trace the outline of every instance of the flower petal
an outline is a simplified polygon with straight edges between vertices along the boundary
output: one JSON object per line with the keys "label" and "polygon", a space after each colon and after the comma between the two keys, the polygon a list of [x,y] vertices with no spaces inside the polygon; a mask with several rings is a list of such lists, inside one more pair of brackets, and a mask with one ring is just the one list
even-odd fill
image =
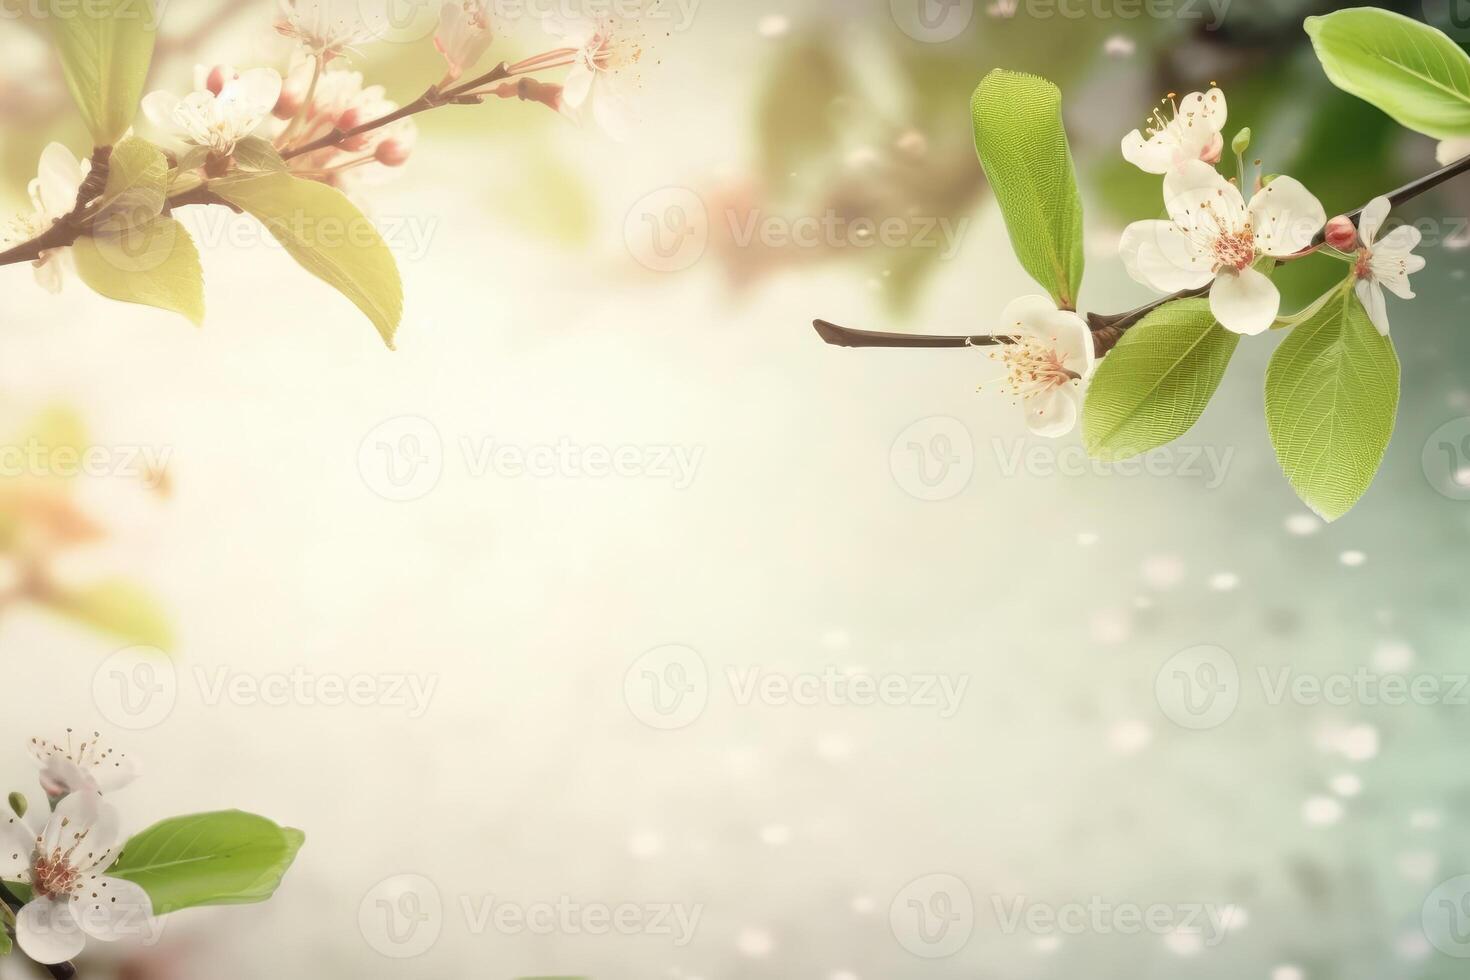
{"label": "flower petal", "polygon": [[1122,154],[1126,161],[1133,164],[1145,172],[1153,174],[1165,174],[1170,170],[1178,156],[1177,147],[1168,146],[1155,139],[1145,139],[1140,131],[1135,129],[1124,137],[1121,143]]}
{"label": "flower petal", "polygon": [[64,962],[78,955],[85,947],[85,936],[72,913],[69,900],[64,898],[39,898],[26,904],[16,916],[16,938],[24,953],[39,964],[49,965]]}
{"label": "flower petal", "polygon": [[91,937],[108,943],[121,939],[143,940],[154,936],[158,927],[150,897],[142,887],[130,881],[114,877],[100,876],[84,884],[76,894],[72,911],[82,930]]}
{"label": "flower petal", "polygon": [[146,118],[160,131],[171,136],[179,136],[184,131],[174,115],[181,100],[175,93],[160,90],[148,94],[142,99],[141,108]]}
{"label": "flower petal", "polygon": [[1378,283],[1368,279],[1359,279],[1355,285],[1354,289],[1370,320],[1381,335],[1385,337],[1389,335],[1389,323],[1385,301],[1382,290]]}
{"label": "flower petal", "polygon": [[41,259],[34,263],[34,276],[38,284],[49,293],[58,294],[62,291],[64,276],[64,268],[55,249],[43,255]]}
{"label": "flower petal", "polygon": [[1268,329],[1276,319],[1280,305],[1280,293],[1268,277],[1251,267],[1237,271],[1232,269],[1223,270],[1215,280],[1210,292],[1211,311],[1223,327],[1239,334],[1256,335]]}
{"label": "flower petal", "polygon": [[1401,258],[1418,246],[1422,238],[1422,234],[1416,226],[1404,224],[1397,227],[1381,240],[1372,250],[1375,257],[1380,256]]}
{"label": "flower petal", "polygon": [[1387,196],[1379,196],[1371,200],[1363,209],[1358,222],[1359,238],[1363,245],[1371,248],[1375,243],[1377,235],[1389,213],[1391,208],[1391,204]]}
{"label": "flower petal", "polygon": [[1255,194],[1250,203],[1250,216],[1257,250],[1265,255],[1278,256],[1290,255],[1308,247],[1326,222],[1325,212],[1319,201],[1298,180],[1280,175]]}
{"label": "flower petal", "polygon": [[114,857],[120,834],[117,811],[103,800],[100,794],[93,792],[74,792],[61,801],[54,810],[43,834],[43,850],[48,851],[58,848],[64,851],[74,848],[72,864],[86,872],[104,861],[110,862]]}
{"label": "flower petal", "polygon": [[14,879],[18,875],[29,868],[30,860],[35,848],[35,834],[23,820],[10,811],[7,806],[5,819],[0,819],[0,878]]}
{"label": "flower petal", "polygon": [[1165,206],[1171,218],[1187,231],[1198,230],[1212,237],[1218,232],[1233,232],[1244,228],[1247,218],[1245,204],[1238,189],[1223,177],[1210,165],[1199,160],[1188,160],[1165,177],[1163,189]]}
{"label": "flower petal", "polygon": [[1460,137],[1443,141],[1438,144],[1436,155],[1437,162],[1444,167],[1470,154],[1470,137]]}
{"label": "flower petal", "polygon": [[1042,320],[1049,314],[1057,312],[1056,304],[1048,297],[1033,294],[1018,297],[1007,304],[1000,315],[1000,326],[993,332],[999,335],[1019,335],[1042,336],[1043,331]]}
{"label": "flower petal", "polygon": [[46,216],[53,221],[67,214],[75,207],[78,192],[84,179],[81,163],[73,153],[60,143],[51,143],[44,150],[41,157],[36,187],[40,205]]}
{"label": "flower petal", "polygon": [[1026,421],[1029,430],[1037,435],[1049,438],[1056,438],[1067,434],[1074,428],[1079,414],[1078,405],[1079,391],[1074,383],[1049,389],[1025,401]]}
{"label": "flower petal", "polygon": [[1213,263],[1175,222],[1159,220],[1133,222],[1124,230],[1119,247],[1120,255],[1131,279],[1165,293],[1201,287],[1213,278]]}
{"label": "flower petal", "polygon": [[572,67],[565,78],[562,99],[564,104],[574,109],[581,108],[590,94],[594,78],[594,71],[589,67],[579,64]]}
{"label": "flower petal", "polygon": [[1094,367],[1095,350],[1090,329],[1083,318],[1074,312],[1062,310],[1052,310],[1043,316],[1040,321],[1045,342],[1056,351],[1064,367],[1087,379]]}

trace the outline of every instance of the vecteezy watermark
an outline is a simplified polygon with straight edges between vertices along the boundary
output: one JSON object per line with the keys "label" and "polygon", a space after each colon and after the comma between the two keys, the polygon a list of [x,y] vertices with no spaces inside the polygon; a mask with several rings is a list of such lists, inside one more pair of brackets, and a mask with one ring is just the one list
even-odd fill
{"label": "vecteezy watermark", "polygon": [[1273,707],[1290,704],[1302,707],[1385,707],[1470,706],[1470,673],[1438,673],[1383,671],[1360,667],[1349,670],[1320,672],[1301,671],[1289,665],[1258,665],[1253,673],[1243,677],[1233,656],[1220,646],[1203,645],[1189,648],[1170,657],[1156,675],[1155,695],[1162,712],[1179,726],[1198,730],[1218,727],[1230,718],[1243,697],[1246,677],[1254,680],[1262,706]]}
{"label": "vecteezy watermark", "polygon": [[935,873],[922,876],[906,884],[891,901],[889,911],[890,929],[900,946],[914,955],[926,959],[937,959],[951,956],[963,949],[972,936],[975,925],[975,909],[972,894],[964,881],[951,874]]}
{"label": "vecteezy watermark", "polygon": [[300,664],[285,671],[248,673],[221,666],[210,668],[198,665],[183,673],[163,652],[151,647],[132,647],[113,654],[101,663],[93,678],[93,697],[100,713],[119,728],[139,730],[158,726],[172,714],[183,688],[193,693],[204,707],[268,708],[299,707],[386,709],[416,721],[427,713],[439,684],[439,675],[388,672],[347,674],[313,671]]}
{"label": "vecteezy watermark", "polygon": [[1007,479],[1020,475],[1043,479],[1094,476],[1113,478],[1174,478],[1198,480],[1208,489],[1216,489],[1224,483],[1235,451],[1234,447],[1198,446],[1171,444],[1129,458],[1113,459],[1093,457],[1081,445],[1034,442],[1021,438],[1008,439],[993,437],[992,449],[999,473]]}
{"label": "vecteezy watermark", "polygon": [[[666,939],[674,948],[683,948],[694,940],[705,908],[699,903],[652,901],[620,901],[586,900],[567,895],[524,901],[486,894],[460,894],[450,903],[469,935],[534,936],[645,936]],[[448,911],[437,885],[420,874],[397,874],[377,883],[366,893],[358,908],[359,930],[371,949],[394,960],[412,958],[430,951],[444,932]]]}
{"label": "vecteezy watermark", "polygon": [[[461,436],[454,442],[464,474],[473,479],[633,479],[663,482],[680,491],[688,489],[696,478],[704,456],[704,447],[662,443],[581,443],[564,437],[552,443],[521,444],[488,436]],[[435,424],[419,416],[400,416],[372,428],[359,445],[358,468],[366,487],[388,501],[405,502],[421,499],[437,487],[446,466],[445,442]]]}
{"label": "vecteezy watermark", "polygon": [[[329,250],[350,246],[369,247],[382,240],[400,262],[416,262],[427,258],[441,223],[437,215],[376,213],[372,219],[360,215],[353,217],[327,216],[295,211],[273,216],[270,228],[256,221],[242,221],[227,209],[197,209],[190,212],[187,221],[192,237],[204,248],[218,248],[283,250],[283,240]],[[114,250],[119,256],[115,264],[138,260],[132,254],[140,251],[143,257],[152,256],[155,263],[160,250],[166,256],[168,250],[139,244],[135,249],[120,248]]]}
{"label": "vecteezy watermark", "polygon": [[82,476],[91,478],[115,476],[141,479],[150,486],[166,471],[173,452],[172,447],[137,445],[94,445],[83,448],[46,444],[32,437],[24,443],[0,445],[0,478],[59,478],[68,479]]}
{"label": "vecteezy watermark", "polygon": [[1421,925],[1425,936],[1435,948],[1446,955],[1456,958],[1470,958],[1470,874],[1463,874],[1446,880],[1438,884],[1427,896],[1421,908]]}
{"label": "vecteezy watermark", "polygon": [[829,665],[812,671],[782,671],[759,665],[729,665],[712,675],[700,654],[687,646],[670,645],[651,649],[636,659],[624,675],[624,700],[633,716],[651,727],[667,730],[687,727],[700,717],[711,699],[713,688],[720,688],[735,707],[802,708],[812,707],[912,709],[932,712],[947,721],[960,711],[971,680],[964,674],[875,672],[844,669]]}
{"label": "vecteezy watermark", "polygon": [[1440,426],[1426,439],[1421,456],[1422,468],[1429,485],[1438,493],[1453,500],[1470,500],[1470,417],[1461,417],[1447,422]]}
{"label": "vecteezy watermark", "polygon": [[[692,26],[702,0],[672,0],[651,3],[646,0],[489,0],[486,6],[490,20],[498,32],[517,22],[540,26],[548,22],[609,21],[624,25],[640,25],[647,31],[657,30],[659,34],[684,32]],[[444,0],[357,0],[358,19],[375,40],[403,44],[418,42],[436,34]]]}
{"label": "vecteezy watermark", "polygon": [[966,30],[974,18],[975,0],[889,0],[891,16],[898,28],[913,39],[928,43],[940,43],[953,40]]}
{"label": "vecteezy watermark", "polygon": [[150,31],[156,31],[161,23],[167,7],[173,0],[154,0],[151,4],[146,0],[0,0],[0,21],[25,19],[34,21],[55,20],[142,20]]}
{"label": "vecteezy watermark", "polygon": [[651,192],[638,200],[627,213],[624,224],[624,240],[629,252],[638,263],[655,272],[670,273],[684,271],[698,263],[707,250],[710,234],[710,216],[702,198],[691,189],[680,187],[668,187]]}
{"label": "vecteezy watermark", "polygon": [[[987,16],[994,19],[1079,20],[1121,21],[1154,20],[1193,23],[1213,32],[1223,25],[1232,0],[990,0],[985,9]],[[894,21],[903,33],[920,42],[940,43],[952,40],[965,31],[975,18],[975,0],[890,0],[890,10]]]}
{"label": "vecteezy watermark", "polygon": [[1153,902],[1145,904],[1094,896],[1082,900],[1057,903],[1034,901],[1025,896],[991,895],[991,906],[1000,931],[1008,935],[1024,932],[1038,936],[1116,935],[1195,936],[1204,947],[1213,948],[1222,942],[1230,930],[1244,919],[1237,906],[1230,904]]}
{"label": "vecteezy watermark", "polygon": [[940,501],[952,498],[964,491],[972,479],[975,463],[975,448],[969,429],[962,421],[948,416],[932,416],[914,422],[897,435],[890,447],[889,468],[897,485],[912,496],[922,501]]}

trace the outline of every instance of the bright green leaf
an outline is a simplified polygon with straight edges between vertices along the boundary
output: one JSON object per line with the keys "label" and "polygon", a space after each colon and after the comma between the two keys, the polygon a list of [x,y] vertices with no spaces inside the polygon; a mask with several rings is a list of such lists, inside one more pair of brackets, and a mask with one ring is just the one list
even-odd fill
{"label": "bright green leaf", "polygon": [[196,247],[184,226],[172,218],[159,217],[141,224],[112,228],[112,222],[104,220],[94,235],[79,239],[73,249],[80,278],[100,295],[123,302],[147,305],[181,314],[197,325],[202,324],[205,311],[203,273]]}
{"label": "bright green leaf", "polygon": [[82,588],[58,591],[43,600],[54,612],[132,645],[153,647],[163,651],[169,651],[173,644],[172,629],[166,616],[152,597],[137,586],[123,580],[109,580]]}
{"label": "bright green leaf", "polygon": [[236,810],[191,815],[161,821],[128,840],[108,874],[135,882],[148,892],[157,915],[197,906],[256,903],[271,898],[305,840],[301,831],[281,827],[266,818]]}
{"label": "bright green leaf", "polygon": [[158,24],[152,0],[47,0],[46,18],[50,25],[68,86],[97,147],[111,145],[124,135],[134,120],[153,55]]}
{"label": "bright green leaf", "polygon": [[1089,384],[1084,409],[1083,434],[1088,453],[1100,459],[1124,459],[1176,440],[1194,425],[1217,389],[1240,337],[1218,325],[1206,299],[1188,299],[1165,304],[1127,331],[1117,345],[1100,362]]}
{"label": "bright green leaf", "polygon": [[997,70],[988,73],[975,91],[971,105],[976,146],[981,163],[1003,213],[1014,250],[1023,267],[1064,308],[1075,308],[1084,266],[1082,205],[1060,109],[1060,91],[1051,82],[1033,75]]}
{"label": "bright green leaf", "polygon": [[1344,288],[1309,319],[1293,329],[1273,355],[1266,377],[1266,419],[1281,468],[1300,498],[1329,522],[1345,514],[1367,489],[1376,474],[1392,434],[1399,396],[1400,366],[1391,342],[1377,332],[1352,290]]}
{"label": "bright green leaf", "polygon": [[301,179],[284,172],[239,176],[209,184],[215,193],[258,218],[304,269],[343,293],[372,321],[390,348],[402,314],[402,285],[394,258],[374,226],[340,191],[317,182]]}
{"label": "bright green leaf", "polygon": [[111,227],[141,224],[161,213],[168,190],[168,164],[161,150],[144,140],[130,136],[118,143],[111,154],[106,184],[96,206],[101,211],[97,223]]}
{"label": "bright green leaf", "polygon": [[1307,19],[1304,24],[1329,79],[1339,88],[1374,105],[1407,128],[1441,139],[1470,135],[1470,56],[1444,33],[1396,12],[1368,7],[1357,7]]}

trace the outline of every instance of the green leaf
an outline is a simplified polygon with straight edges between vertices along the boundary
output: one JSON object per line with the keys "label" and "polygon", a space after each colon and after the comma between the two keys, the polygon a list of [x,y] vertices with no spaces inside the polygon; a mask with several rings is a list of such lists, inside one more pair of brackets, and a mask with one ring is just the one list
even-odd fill
{"label": "green leaf", "polygon": [[282,827],[261,816],[235,810],[192,815],[164,820],[128,840],[108,874],[135,882],[148,892],[157,915],[197,906],[256,903],[271,898],[305,840],[301,831]]}
{"label": "green leaf", "polygon": [[1314,315],[1293,329],[1273,355],[1266,376],[1266,416],[1269,430],[1282,470],[1301,499],[1329,522],[1347,513],[1367,489],[1376,474],[1392,434],[1399,396],[1399,362],[1389,339],[1379,335],[1351,289],[1345,286]]}
{"label": "green leaf", "polygon": [[394,258],[374,226],[340,191],[317,182],[300,179],[285,172],[245,175],[210,183],[212,191],[259,219],[304,269],[345,294],[373,323],[390,349],[402,314],[402,285]]}
{"label": "green leaf", "polygon": [[1359,7],[1305,19],[1304,26],[1329,79],[1339,88],[1372,104],[1408,128],[1439,139],[1470,135],[1470,56],[1441,31],[1394,12],[1368,7]]}
{"label": "green leaf", "polygon": [[141,223],[160,214],[164,205],[168,187],[168,163],[161,150],[144,140],[129,136],[116,145],[111,155],[105,187],[95,206],[100,210],[98,223],[117,227]]}
{"label": "green leaf", "polygon": [[157,29],[153,0],[47,0],[46,14],[61,61],[67,84],[97,147],[111,145],[124,135],[134,120],[153,55]]}
{"label": "green leaf", "polygon": [[996,70],[986,76],[975,91],[971,105],[976,147],[983,168],[1004,216],[1014,250],[1028,273],[1050,293],[1060,307],[1074,309],[1084,267],[1082,205],[1060,109],[1060,91],[1051,82],[1033,75]]}
{"label": "green leaf", "polygon": [[250,136],[243,139],[237,143],[232,157],[235,164],[240,170],[259,172],[278,172],[287,170],[289,167],[271,142],[261,137]]}
{"label": "green leaf", "polygon": [[1117,345],[1101,360],[1089,384],[1084,408],[1083,437],[1088,453],[1095,457],[1114,460],[1131,457],[1178,439],[1194,425],[1219,386],[1240,337],[1220,326],[1211,313],[1208,299],[1189,299],[1165,304],[1127,331]]}
{"label": "green leaf", "polygon": [[108,580],[86,587],[52,593],[43,601],[56,613],[132,645],[153,647],[166,652],[173,646],[172,630],[167,618],[154,599],[139,587],[125,580]]}
{"label": "green leaf", "polygon": [[122,223],[120,228],[105,220],[93,235],[79,239],[73,249],[80,278],[100,295],[123,302],[146,305],[181,314],[197,325],[202,325],[205,312],[203,273],[197,249],[184,226],[172,218],[158,217],[137,225]]}

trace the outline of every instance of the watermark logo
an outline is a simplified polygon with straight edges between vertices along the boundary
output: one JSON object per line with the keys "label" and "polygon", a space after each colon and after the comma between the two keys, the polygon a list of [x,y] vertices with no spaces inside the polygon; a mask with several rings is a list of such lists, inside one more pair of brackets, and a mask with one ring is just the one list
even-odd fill
{"label": "watermark logo", "polygon": [[624,226],[624,239],[629,252],[641,265],[655,272],[668,273],[684,271],[694,266],[703,256],[709,244],[710,226],[708,211],[700,196],[688,188],[668,187],[650,193],[635,203],[626,216]]}
{"label": "watermark logo", "polygon": [[709,699],[709,674],[703,658],[693,649],[680,645],[666,645],[647,651],[630,666],[624,677],[624,700],[635,718],[655,729],[672,730],[687,727],[703,713]]}
{"label": "watermark logo", "polygon": [[137,646],[117,651],[105,659],[94,673],[92,685],[93,700],[102,716],[119,728],[136,731],[151,728],[166,720],[176,705],[178,693],[178,678],[176,670],[168,655],[155,647]]}
{"label": "watermark logo", "polygon": [[370,946],[383,956],[396,959],[414,958],[427,952],[438,942],[443,926],[443,908],[440,894],[434,883],[424,876],[415,874],[399,874],[381,881],[366,894],[359,906],[358,921],[361,934]]}
{"label": "watermark logo", "polygon": [[1183,728],[1201,730],[1217,727],[1230,718],[1239,703],[1241,685],[1238,666],[1233,656],[1221,646],[1199,645],[1181,651],[1171,656],[1162,666],[1155,678],[1155,697],[1162,711],[1171,721]]}
{"label": "watermark logo", "polygon": [[1457,958],[1470,958],[1470,874],[1453,877],[1439,884],[1426,898],[1421,909],[1421,923],[1425,936],[1436,949],[1449,956]]}
{"label": "watermark logo", "polygon": [[892,900],[889,911],[890,925],[895,939],[909,953],[925,959],[938,959],[954,955],[968,943],[974,930],[975,916],[973,897],[967,885],[955,875],[936,873],[918,878],[906,885]]}
{"label": "watermark logo", "polygon": [[444,452],[442,439],[436,427],[426,419],[416,416],[403,416],[386,421],[368,433],[359,447],[358,464],[363,481],[372,491],[384,499],[393,502],[407,502],[421,499],[436,488],[442,475],[444,466]]}
{"label": "watermark logo", "polygon": [[940,43],[952,40],[965,31],[973,19],[975,11],[975,0],[890,0],[890,11],[895,24],[907,35],[917,41],[928,43]]}
{"label": "watermark logo", "polygon": [[1436,429],[1425,442],[1421,458],[1423,471],[1430,486],[1441,495],[1454,500],[1470,500],[1470,417],[1463,417],[1447,422]]}
{"label": "watermark logo", "polygon": [[932,416],[913,423],[899,434],[890,448],[889,460],[891,473],[899,487],[917,499],[932,502],[950,499],[964,491],[972,479],[975,462],[975,449],[969,429],[962,421],[948,416]]}

